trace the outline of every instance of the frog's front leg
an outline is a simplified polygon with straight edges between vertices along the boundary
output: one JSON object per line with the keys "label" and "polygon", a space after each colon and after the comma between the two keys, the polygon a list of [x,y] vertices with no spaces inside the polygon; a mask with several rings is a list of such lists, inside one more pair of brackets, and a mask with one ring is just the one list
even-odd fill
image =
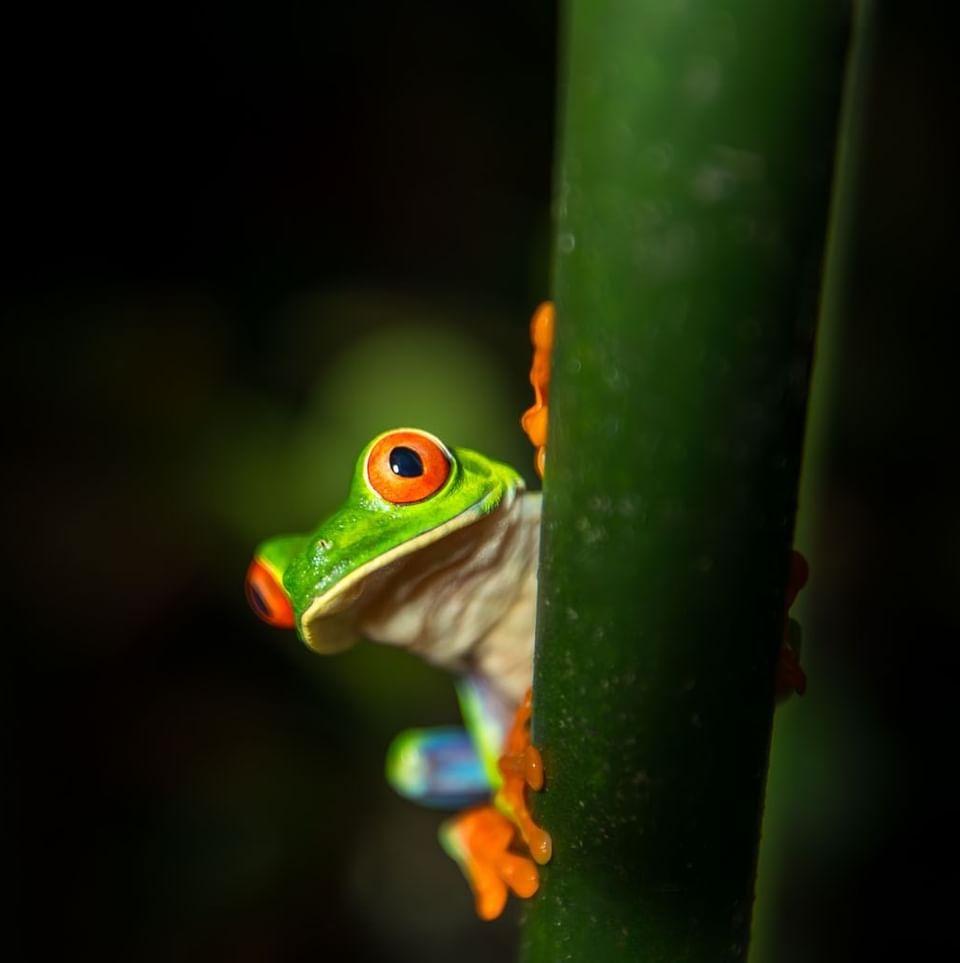
{"label": "frog's front leg", "polygon": [[530,373],[530,381],[534,391],[534,404],[521,416],[521,424],[530,441],[537,448],[535,462],[538,474],[542,478],[544,473],[549,409],[549,387],[551,376],[551,363],[555,324],[555,310],[552,302],[543,302],[537,308],[530,322],[530,335],[534,350]]}
{"label": "frog's front leg", "polygon": [[541,790],[545,781],[542,758],[538,749],[530,742],[530,720],[532,709],[532,690],[528,690],[524,699],[518,710],[498,765],[502,778],[502,782],[495,799],[498,806],[509,815],[519,830],[534,860],[541,865],[548,863],[552,854],[552,840],[550,834],[534,822],[526,801],[526,789]]}
{"label": "frog's front leg", "polygon": [[[474,893],[478,915],[485,920],[495,919],[503,910],[509,889],[522,898],[530,898],[539,888],[538,864],[545,864],[551,858],[552,844],[551,836],[533,821],[526,800],[526,787],[538,790],[543,787],[543,766],[538,750],[530,744],[529,731],[532,695],[528,690],[506,738],[497,766],[501,782],[494,799],[494,804],[470,809],[448,821],[441,829],[440,838],[445,850],[458,862]],[[515,849],[522,842],[530,852],[529,857]]]}

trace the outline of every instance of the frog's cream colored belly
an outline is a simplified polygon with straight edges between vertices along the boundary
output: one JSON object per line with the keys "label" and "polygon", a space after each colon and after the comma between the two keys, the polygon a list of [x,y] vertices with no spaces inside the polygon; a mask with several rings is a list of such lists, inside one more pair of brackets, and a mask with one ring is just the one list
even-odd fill
{"label": "frog's cream colored belly", "polygon": [[359,627],[363,635],[372,640],[404,647],[430,661],[457,672],[476,671],[488,679],[509,699],[518,703],[531,683],[541,505],[539,492],[504,500],[494,512],[369,576],[360,602]]}

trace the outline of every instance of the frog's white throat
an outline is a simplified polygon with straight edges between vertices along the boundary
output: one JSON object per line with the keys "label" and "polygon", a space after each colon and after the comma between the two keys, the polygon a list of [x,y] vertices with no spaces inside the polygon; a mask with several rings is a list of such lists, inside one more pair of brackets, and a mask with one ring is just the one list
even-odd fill
{"label": "frog's white throat", "polygon": [[369,572],[361,573],[333,597],[317,600],[303,616],[305,641],[320,652],[345,648],[359,636],[383,643],[404,647],[432,662],[455,671],[477,671],[492,681],[510,699],[519,700],[530,682],[535,613],[541,499],[538,493],[505,498],[490,514],[470,516],[471,510],[406,544],[393,558],[379,559]]}

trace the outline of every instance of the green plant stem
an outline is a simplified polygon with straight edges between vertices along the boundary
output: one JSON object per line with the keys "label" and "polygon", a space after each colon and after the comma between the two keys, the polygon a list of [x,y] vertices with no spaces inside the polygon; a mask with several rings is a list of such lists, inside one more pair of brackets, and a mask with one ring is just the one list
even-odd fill
{"label": "green plant stem", "polygon": [[558,325],[547,467],[535,679],[534,741],[543,749],[548,782],[536,812],[554,838],[554,858],[525,922],[522,955],[526,963],[567,960],[713,961],[746,957],[760,817],[797,490],[803,422],[847,31],[846,9],[831,0],[688,2],[568,0],[562,89],[555,278]]}

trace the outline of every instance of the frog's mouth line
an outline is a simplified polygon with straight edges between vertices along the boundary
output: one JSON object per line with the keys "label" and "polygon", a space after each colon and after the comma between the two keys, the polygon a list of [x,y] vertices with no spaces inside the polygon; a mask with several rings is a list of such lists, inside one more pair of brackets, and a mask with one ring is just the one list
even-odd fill
{"label": "frog's mouth line", "polygon": [[[300,617],[300,632],[304,641],[313,651],[323,654],[332,654],[350,647],[357,639],[356,626],[358,619],[355,603],[363,593],[366,580],[373,573],[382,571],[397,561],[434,543],[498,511],[509,509],[523,490],[523,485],[507,487],[502,493],[490,493],[454,517],[377,557],[363,564],[340,580],[333,588],[313,601]],[[497,500],[491,505],[492,497]]]}

